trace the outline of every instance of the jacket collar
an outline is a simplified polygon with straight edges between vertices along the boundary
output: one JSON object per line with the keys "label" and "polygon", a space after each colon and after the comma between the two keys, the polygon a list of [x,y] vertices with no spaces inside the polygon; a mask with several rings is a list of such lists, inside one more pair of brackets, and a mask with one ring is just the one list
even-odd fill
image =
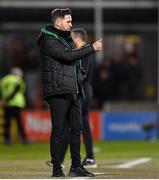
{"label": "jacket collar", "polygon": [[[59,37],[62,41],[62,37],[67,43],[74,44],[71,36],[71,32],[67,31],[62,31],[53,27],[52,25],[48,25],[42,29],[41,28],[41,32],[38,38],[38,42],[37,40],[38,46],[40,46],[40,43],[44,36],[49,35],[53,36],[59,39]],[[74,46],[73,44],[72,46]]]}
{"label": "jacket collar", "polygon": [[63,31],[56,28],[51,25],[47,25],[45,29],[48,31],[52,32],[61,37],[65,39],[67,39],[71,38],[71,32],[69,31]]}

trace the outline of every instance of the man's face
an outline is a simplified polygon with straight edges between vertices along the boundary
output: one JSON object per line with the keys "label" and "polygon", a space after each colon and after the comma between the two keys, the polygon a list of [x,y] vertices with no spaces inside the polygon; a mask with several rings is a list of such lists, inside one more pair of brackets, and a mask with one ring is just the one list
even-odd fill
{"label": "man's face", "polygon": [[72,16],[70,15],[65,15],[64,18],[61,18],[60,21],[59,25],[61,30],[64,31],[70,31],[72,26]]}

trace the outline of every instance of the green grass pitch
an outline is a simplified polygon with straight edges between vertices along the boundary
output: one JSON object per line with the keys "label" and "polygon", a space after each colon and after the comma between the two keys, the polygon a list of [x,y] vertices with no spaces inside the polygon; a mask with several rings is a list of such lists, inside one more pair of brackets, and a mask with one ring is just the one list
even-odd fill
{"label": "green grass pitch", "polygon": [[[88,169],[92,172],[96,174],[96,179],[149,179],[159,179],[159,141],[152,142],[142,141],[95,141],[94,144],[95,155],[98,166],[97,168]],[[51,174],[52,168],[46,165],[46,161],[50,159],[49,150],[49,143],[33,143],[29,145],[25,145],[18,143],[13,143],[15,144],[8,146],[0,143],[0,179],[51,179]],[[147,162],[140,164],[135,165],[129,168],[124,169],[120,168],[116,168],[116,166],[121,164],[145,157],[143,158],[148,157],[152,159]],[[68,173],[70,165],[70,157],[69,152],[67,152],[64,171],[67,176],[67,172]],[[82,144],[81,151],[82,159],[85,157],[84,148]]]}

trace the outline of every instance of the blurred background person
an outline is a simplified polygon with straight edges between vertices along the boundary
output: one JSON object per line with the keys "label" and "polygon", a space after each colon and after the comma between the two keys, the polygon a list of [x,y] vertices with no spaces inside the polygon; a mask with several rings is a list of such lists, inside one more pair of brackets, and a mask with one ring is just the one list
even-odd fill
{"label": "blurred background person", "polygon": [[[91,83],[94,65],[94,56],[92,55],[86,58],[81,61],[80,60],[81,65],[84,70],[86,74],[86,77],[83,83],[83,87],[85,95],[85,96],[86,97],[81,99],[82,110],[82,114],[83,132],[82,132],[84,144],[85,146],[86,156],[82,164],[86,167],[97,167],[97,165],[95,161],[93,149],[93,142],[90,124],[89,121],[89,112],[92,98],[93,94]],[[78,29],[72,29],[71,34],[74,42],[77,48],[81,48],[82,47],[87,46],[87,34],[86,30],[81,28],[76,28]]]}
{"label": "blurred background person", "polygon": [[[86,97],[81,99],[82,113],[82,118],[83,130],[82,132],[84,145],[85,147],[86,156],[83,161],[82,164],[84,167],[97,167],[97,165],[94,157],[93,146],[93,140],[91,131],[91,127],[89,121],[89,112],[92,98],[93,94],[91,83],[94,65],[94,56],[92,55],[79,61],[79,66],[82,66],[83,72],[85,74],[85,78],[83,82],[83,88],[85,96]],[[83,48],[81,47],[87,46],[87,33],[85,29],[81,28],[75,28],[71,30],[71,35],[75,44],[77,48]],[[65,136],[64,136],[62,152],[61,162],[63,163],[69,141],[69,132],[65,131]],[[47,163],[51,166],[50,162]]]}
{"label": "blurred background person", "polygon": [[10,73],[6,75],[2,78],[0,82],[1,100],[3,104],[4,108],[4,122],[5,120],[4,129],[5,144],[12,144],[11,133],[11,122],[12,118],[15,118],[17,122],[19,132],[21,136],[23,143],[28,144],[29,142],[26,136],[24,128],[21,121],[21,109],[25,107],[25,92],[26,86],[24,81],[22,77],[23,77],[23,73],[21,69],[17,67],[15,67],[11,69]]}

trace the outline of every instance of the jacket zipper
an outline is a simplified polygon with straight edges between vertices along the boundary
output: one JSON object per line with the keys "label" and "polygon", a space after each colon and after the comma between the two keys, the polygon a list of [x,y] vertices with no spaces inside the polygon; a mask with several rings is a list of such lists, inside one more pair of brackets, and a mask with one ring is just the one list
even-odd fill
{"label": "jacket zipper", "polygon": [[[81,86],[82,93],[83,95],[84,100],[85,98],[85,92],[84,94],[83,86]],[[82,68],[81,61],[82,60],[79,60],[80,68]]]}
{"label": "jacket zipper", "polygon": [[74,64],[73,68],[74,67],[75,80],[75,85],[77,90],[77,94],[79,94],[79,90],[77,81],[77,77],[76,66]]}

